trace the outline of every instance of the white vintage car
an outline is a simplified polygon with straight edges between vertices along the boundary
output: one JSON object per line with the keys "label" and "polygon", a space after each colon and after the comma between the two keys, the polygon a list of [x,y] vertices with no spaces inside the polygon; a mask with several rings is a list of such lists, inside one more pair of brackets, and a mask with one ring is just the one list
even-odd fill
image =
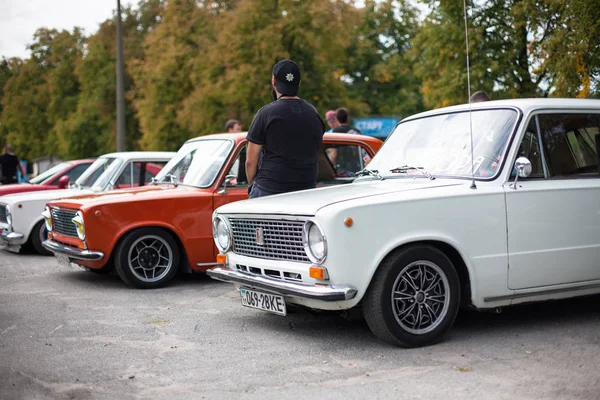
{"label": "white vintage car", "polygon": [[[0,196],[0,247],[13,252],[18,252],[24,244],[30,243],[34,250],[41,254],[52,254],[42,246],[42,242],[46,239],[47,231],[42,213],[45,209],[46,203],[52,200],[100,192],[107,190],[126,188],[147,184],[175,154],[174,152],[122,152],[106,154],[98,158],[76,181],[71,189],[34,192]],[[72,221],[62,221],[66,229],[74,230],[76,226]]]}
{"label": "white vintage car", "polygon": [[461,305],[480,309],[495,309],[519,303],[541,301],[600,293],[600,177],[598,166],[600,123],[600,100],[550,99],[523,99],[480,103],[450,107],[419,114],[402,120],[358,180],[350,185],[298,192],[228,204],[217,209],[213,217],[214,239],[222,254],[218,258],[223,265],[207,272],[215,279],[233,283],[240,289],[242,305],[286,315],[288,303],[321,310],[361,309],[373,334],[392,344],[409,347],[434,344],[451,328]]}

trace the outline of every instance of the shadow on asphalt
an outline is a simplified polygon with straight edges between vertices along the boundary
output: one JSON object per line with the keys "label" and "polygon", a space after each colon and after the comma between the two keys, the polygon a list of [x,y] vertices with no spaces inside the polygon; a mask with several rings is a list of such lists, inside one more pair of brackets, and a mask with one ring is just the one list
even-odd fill
{"label": "shadow on asphalt", "polygon": [[[90,286],[101,286],[105,289],[116,289],[139,290],[128,286],[122,281],[114,270],[104,273],[93,272],[82,268],[75,267],[70,271],[63,271],[59,272],[62,279],[78,284],[82,284]],[[212,285],[221,283],[212,279],[203,273],[195,273],[193,274],[178,274],[166,287],[152,290],[168,290],[171,288],[201,285]],[[228,286],[233,289],[231,285]]]}
{"label": "shadow on asphalt", "polygon": [[[496,340],[500,338],[507,340],[519,340],[519,336],[543,334],[554,328],[571,324],[575,332],[581,326],[600,320],[600,296],[596,295],[573,299],[552,301],[504,308],[501,313],[469,310],[460,312],[453,327],[439,344],[469,344],[485,336],[487,340]],[[370,331],[364,319],[347,320],[337,313],[315,313],[301,309],[293,308],[286,318],[257,311],[249,310],[242,323],[259,325],[266,329],[276,329],[282,332],[293,330],[300,341],[326,337],[330,338],[341,346],[358,347],[372,346],[376,349],[387,345],[376,339]],[[330,337],[335,329],[335,339]]]}

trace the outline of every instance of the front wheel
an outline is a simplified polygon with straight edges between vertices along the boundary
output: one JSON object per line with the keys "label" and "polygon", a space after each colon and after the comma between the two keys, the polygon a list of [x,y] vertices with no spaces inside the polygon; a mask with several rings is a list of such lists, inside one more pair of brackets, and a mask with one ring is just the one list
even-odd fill
{"label": "front wheel", "polygon": [[127,234],[115,249],[115,268],[120,278],[128,285],[143,289],[163,287],[176,275],[180,258],[178,246],[171,234],[160,228],[141,228]]}
{"label": "front wheel", "polygon": [[46,228],[45,222],[42,220],[37,223],[32,230],[30,236],[31,244],[34,250],[38,253],[42,255],[52,255],[53,253],[47,250],[42,246],[42,242],[46,241],[48,232]]}
{"label": "front wheel", "polygon": [[460,303],[460,285],[457,273],[452,263],[445,254],[432,246],[420,245],[406,248],[388,257],[377,270],[363,300],[364,315],[370,329],[379,338],[391,344],[404,347],[416,347],[429,345],[435,343],[451,328],[457,315]]}

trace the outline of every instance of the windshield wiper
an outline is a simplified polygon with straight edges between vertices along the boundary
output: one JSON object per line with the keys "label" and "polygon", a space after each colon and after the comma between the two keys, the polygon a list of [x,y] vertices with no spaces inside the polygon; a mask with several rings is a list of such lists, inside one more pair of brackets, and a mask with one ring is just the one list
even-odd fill
{"label": "windshield wiper", "polygon": [[378,170],[373,170],[365,168],[361,170],[357,172],[356,172],[355,176],[361,177],[362,176],[372,176],[378,179],[379,180],[383,180],[383,177],[380,175]]}
{"label": "windshield wiper", "polygon": [[413,170],[420,172],[429,178],[429,179],[433,180],[436,178],[422,167],[417,167],[405,165],[400,167],[391,169],[390,172],[395,173],[406,173]]}

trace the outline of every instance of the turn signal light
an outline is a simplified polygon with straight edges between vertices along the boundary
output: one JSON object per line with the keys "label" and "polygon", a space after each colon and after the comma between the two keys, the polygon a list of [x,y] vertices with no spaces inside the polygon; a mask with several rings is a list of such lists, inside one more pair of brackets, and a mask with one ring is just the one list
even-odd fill
{"label": "turn signal light", "polygon": [[324,280],[328,279],[328,275],[326,269],[321,267],[314,267],[314,266],[309,268],[309,276],[314,279],[323,280]]}
{"label": "turn signal light", "polygon": [[216,258],[216,262],[219,264],[226,264],[227,262],[227,256],[224,254],[218,254]]}

